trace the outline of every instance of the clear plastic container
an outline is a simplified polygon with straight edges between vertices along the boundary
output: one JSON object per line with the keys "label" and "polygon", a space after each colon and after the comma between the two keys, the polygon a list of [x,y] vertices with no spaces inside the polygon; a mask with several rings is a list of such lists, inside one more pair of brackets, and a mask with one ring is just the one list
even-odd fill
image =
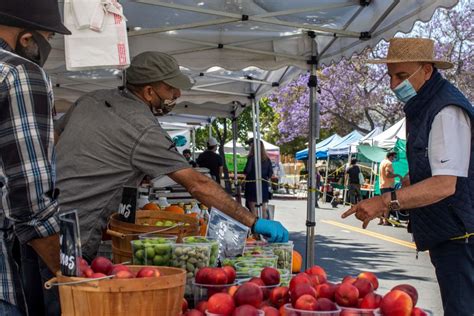
{"label": "clear plastic container", "polygon": [[187,244],[172,244],[171,266],[181,268],[187,271],[187,279],[193,278],[198,270],[209,265],[211,253],[211,243],[189,243]]}
{"label": "clear plastic container", "polygon": [[[382,314],[380,309],[376,309],[375,311],[374,309],[374,314],[372,315],[377,316],[383,316],[383,314]],[[418,307],[419,308],[423,310],[427,315],[432,316],[435,314],[429,310]]]}
{"label": "clear plastic container", "polygon": [[338,304],[338,308],[342,310],[341,311],[345,310],[349,312],[351,314],[363,316],[373,316],[377,315],[376,313],[376,309],[365,309],[359,308],[347,307],[339,306]]}
{"label": "clear plastic container", "polygon": [[172,250],[172,244],[176,243],[177,236],[161,236],[149,234],[145,235],[140,235],[139,240],[135,240],[131,241],[132,253],[132,258],[133,264],[138,265],[170,266],[170,262]]}
{"label": "clear plastic container", "polygon": [[244,249],[243,256],[255,256],[268,255],[272,255],[273,253],[273,249],[268,247],[269,246],[254,245],[250,245],[252,246],[246,246]]}
{"label": "clear plastic container", "polygon": [[234,283],[222,285],[212,285],[195,283],[193,280],[193,290],[194,302],[194,306],[197,306],[198,303],[204,300],[208,300],[208,298],[214,294],[219,293],[228,293],[229,289],[233,286],[237,286],[237,283]]}
{"label": "clear plastic container", "polygon": [[[227,315],[220,314],[216,314],[208,312],[208,310],[206,310],[205,313],[206,316],[225,316]],[[258,310],[258,314],[256,315],[261,316],[265,316],[265,312],[262,310]]]}
{"label": "clear plastic container", "polygon": [[332,311],[309,311],[297,309],[293,308],[291,304],[285,304],[284,307],[286,314],[286,316],[338,316],[341,311],[338,307],[338,310]]}
{"label": "clear plastic container", "polygon": [[274,255],[278,256],[277,265],[277,269],[282,269],[286,271],[291,271],[292,267],[292,256],[294,244],[291,241],[287,243],[272,243],[268,245],[271,248]]}
{"label": "clear plastic container", "polygon": [[202,243],[208,243],[211,245],[211,249],[210,260],[209,265],[214,267],[218,264],[217,263],[219,248],[219,244],[217,240],[216,239],[200,236],[191,236],[183,238],[183,243],[187,244]]}

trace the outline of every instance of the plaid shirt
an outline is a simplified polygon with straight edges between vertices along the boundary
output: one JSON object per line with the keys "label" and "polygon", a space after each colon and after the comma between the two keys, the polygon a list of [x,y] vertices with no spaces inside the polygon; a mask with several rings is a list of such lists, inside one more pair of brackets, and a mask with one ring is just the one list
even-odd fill
{"label": "plaid shirt", "polygon": [[59,231],[59,227],[56,216],[58,208],[57,202],[54,196],[55,170],[54,137],[53,121],[52,117],[53,97],[51,83],[43,70],[37,65],[15,54],[6,42],[0,39],[0,246],[1,250],[0,261],[0,299],[16,305],[18,301],[16,296],[19,291],[16,280],[15,267],[12,261],[10,250],[14,233],[21,243],[25,243],[33,239],[45,237],[55,234]]}

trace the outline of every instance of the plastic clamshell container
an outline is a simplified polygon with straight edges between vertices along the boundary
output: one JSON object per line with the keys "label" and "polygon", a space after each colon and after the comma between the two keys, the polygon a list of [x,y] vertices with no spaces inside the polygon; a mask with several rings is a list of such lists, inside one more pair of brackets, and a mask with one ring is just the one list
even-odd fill
{"label": "plastic clamshell container", "polygon": [[200,243],[209,243],[211,246],[210,262],[209,263],[210,266],[216,266],[219,252],[219,242],[214,238],[205,237],[201,236],[191,236],[183,238],[183,243],[189,244]]}
{"label": "plastic clamshell container", "polygon": [[[211,313],[207,310],[206,309],[205,314],[207,316],[227,316],[223,314],[219,314]],[[262,310],[258,310],[258,314],[256,315],[261,316],[265,316],[265,312]]]}
{"label": "plastic clamshell container", "polygon": [[170,236],[169,238],[163,237],[155,237],[143,238],[142,239],[143,235],[139,235],[140,239],[131,241],[132,255],[132,260],[133,264],[138,265],[170,266],[170,262],[172,249],[172,245],[176,240],[177,236]]}
{"label": "plastic clamshell container", "polygon": [[209,300],[207,299],[214,294],[222,292],[227,293],[229,289],[233,286],[237,285],[238,283],[225,284],[219,285],[213,285],[196,283],[194,280],[192,283],[193,288],[194,304],[195,307],[201,301],[205,300]]}
{"label": "plastic clamshell container", "polygon": [[286,314],[286,316],[338,316],[341,311],[338,307],[338,310],[330,311],[309,311],[297,309],[293,308],[291,304],[285,304],[284,307]]}
{"label": "plastic clamshell container", "polygon": [[188,280],[189,279],[193,278],[198,270],[209,265],[211,253],[211,243],[189,243],[187,244],[172,244],[172,251],[171,258],[170,262],[171,266],[179,268],[186,270]]}

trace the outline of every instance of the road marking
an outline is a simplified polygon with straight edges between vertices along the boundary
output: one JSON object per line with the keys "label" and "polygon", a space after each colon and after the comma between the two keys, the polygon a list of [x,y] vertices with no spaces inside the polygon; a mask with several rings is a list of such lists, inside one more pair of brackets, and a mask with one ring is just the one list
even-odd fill
{"label": "road marking", "polygon": [[357,232],[376,238],[390,242],[407,247],[412,249],[416,249],[416,245],[412,242],[409,242],[395,238],[391,237],[378,233],[364,229],[345,224],[330,220],[321,220],[321,223],[322,222],[342,228]]}

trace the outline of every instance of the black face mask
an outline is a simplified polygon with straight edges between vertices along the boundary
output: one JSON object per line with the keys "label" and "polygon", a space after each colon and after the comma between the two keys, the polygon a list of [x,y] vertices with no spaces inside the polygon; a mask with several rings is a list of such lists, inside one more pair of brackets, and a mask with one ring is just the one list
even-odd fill
{"label": "black face mask", "polygon": [[[25,30],[18,35],[15,52],[19,55],[37,64],[42,68],[47,59],[52,48],[48,41],[38,32],[34,31]],[[32,34],[33,39],[34,43],[25,48],[20,42],[20,37],[27,33]]]}

